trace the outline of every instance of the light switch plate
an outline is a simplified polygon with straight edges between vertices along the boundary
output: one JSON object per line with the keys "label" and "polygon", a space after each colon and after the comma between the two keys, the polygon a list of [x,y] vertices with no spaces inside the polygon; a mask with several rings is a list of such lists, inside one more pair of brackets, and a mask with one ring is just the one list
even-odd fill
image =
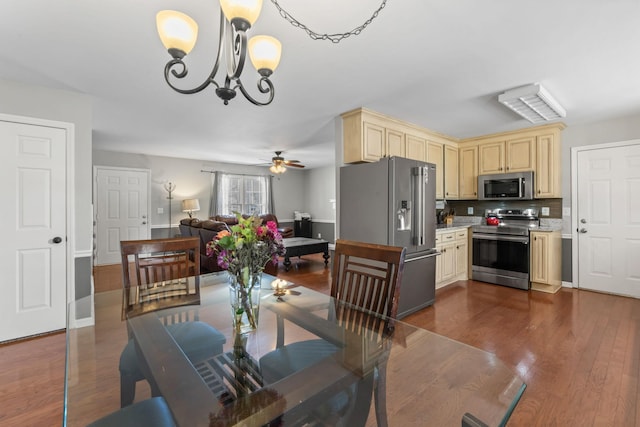
{"label": "light switch plate", "polygon": [[571,216],[571,208],[569,207],[563,207],[562,209],[562,213],[564,217],[568,217]]}
{"label": "light switch plate", "polygon": [[474,208],[472,207],[468,207],[467,210],[467,214],[469,215],[473,215],[474,211]]}
{"label": "light switch plate", "polygon": [[549,207],[542,207],[541,210],[541,215],[544,216],[549,216]]}
{"label": "light switch plate", "polygon": [[163,214],[164,213],[164,209],[162,207],[158,207],[157,209],[157,213],[159,214]]}

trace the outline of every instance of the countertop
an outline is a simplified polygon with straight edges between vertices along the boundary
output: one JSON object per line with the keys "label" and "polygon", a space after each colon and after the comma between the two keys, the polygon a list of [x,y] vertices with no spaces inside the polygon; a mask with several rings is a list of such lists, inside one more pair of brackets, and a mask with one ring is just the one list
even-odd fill
{"label": "countertop", "polygon": [[470,227],[470,224],[437,224],[436,227],[436,232],[442,232],[453,231],[457,230],[466,229]]}

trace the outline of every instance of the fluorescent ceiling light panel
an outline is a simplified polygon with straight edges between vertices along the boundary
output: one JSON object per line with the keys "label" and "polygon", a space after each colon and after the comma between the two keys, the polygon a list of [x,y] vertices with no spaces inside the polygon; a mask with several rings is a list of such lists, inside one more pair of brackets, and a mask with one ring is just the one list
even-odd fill
{"label": "fluorescent ceiling light panel", "polygon": [[538,84],[529,85],[509,90],[500,95],[497,100],[526,119],[533,123],[539,123],[558,119],[566,116],[566,112],[562,106],[550,95],[548,91]]}

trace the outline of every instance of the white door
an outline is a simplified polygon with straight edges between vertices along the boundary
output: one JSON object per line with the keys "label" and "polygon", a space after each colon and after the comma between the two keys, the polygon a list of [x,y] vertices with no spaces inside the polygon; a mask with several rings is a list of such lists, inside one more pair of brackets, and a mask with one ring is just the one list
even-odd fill
{"label": "white door", "polygon": [[577,187],[578,207],[577,216],[578,262],[578,286],[582,288],[636,297],[640,298],[640,141],[634,145],[627,145],[595,149],[586,149],[577,153]]}
{"label": "white door", "polygon": [[65,328],[66,324],[67,261],[66,198],[66,151],[67,137],[65,129],[4,121],[0,121],[0,142],[2,149],[0,160],[0,181],[4,187],[5,205],[2,209],[3,226],[4,230],[0,247],[0,268],[2,272],[0,307],[0,341],[9,340]]}
{"label": "white door", "polygon": [[95,172],[95,179],[96,187],[94,191],[95,198],[94,207],[96,214],[96,265],[116,264],[121,262],[120,253],[120,240],[127,240],[149,239],[148,209],[149,171],[136,169],[96,167]]}

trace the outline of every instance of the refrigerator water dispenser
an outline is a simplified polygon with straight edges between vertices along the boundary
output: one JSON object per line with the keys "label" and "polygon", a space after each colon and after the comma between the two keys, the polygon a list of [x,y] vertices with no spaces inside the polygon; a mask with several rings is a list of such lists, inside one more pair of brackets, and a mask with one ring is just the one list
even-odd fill
{"label": "refrigerator water dispenser", "polygon": [[397,231],[411,230],[412,219],[411,218],[411,201],[405,200],[401,200],[399,208],[397,212]]}

